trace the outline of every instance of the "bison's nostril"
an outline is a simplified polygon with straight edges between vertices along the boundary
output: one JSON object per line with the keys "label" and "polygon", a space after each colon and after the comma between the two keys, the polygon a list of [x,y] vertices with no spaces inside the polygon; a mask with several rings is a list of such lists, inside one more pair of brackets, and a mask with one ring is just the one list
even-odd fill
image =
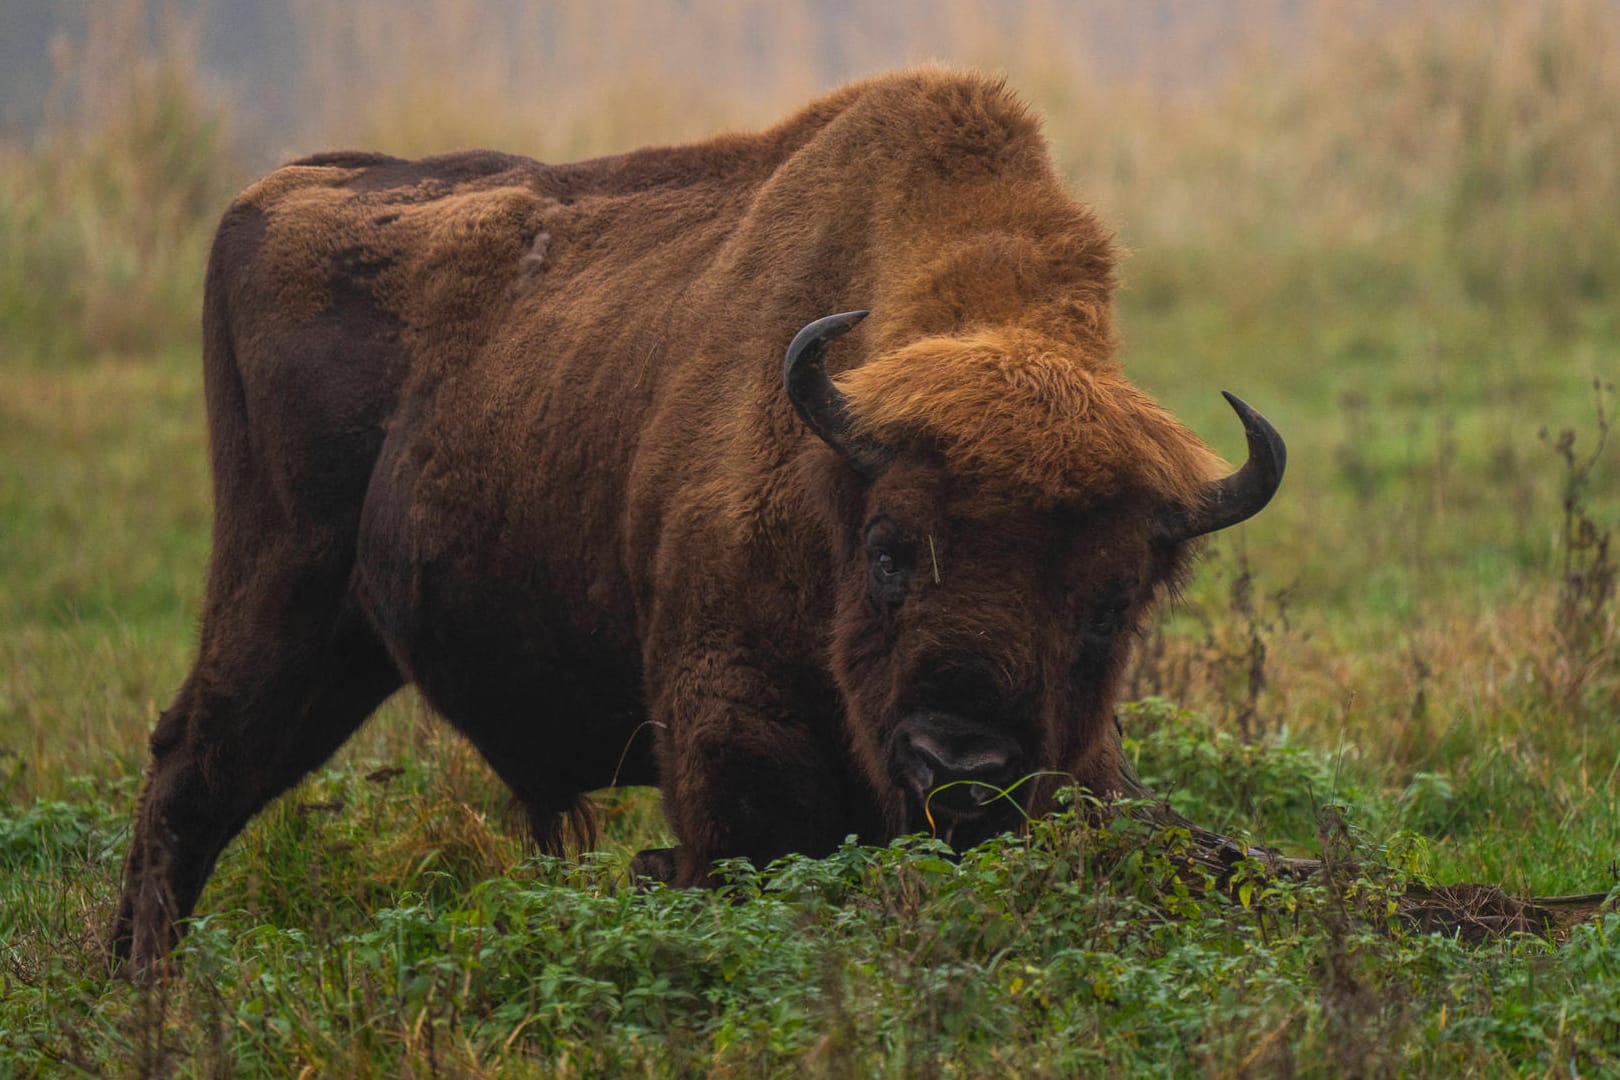
{"label": "bison's nostril", "polygon": [[[1013,754],[1007,750],[991,745],[954,746],[921,732],[909,732],[903,740],[907,769],[915,783],[925,790],[941,783],[964,780],[979,781],[981,785],[992,785],[999,790],[1012,772]],[[984,799],[993,798],[996,793],[981,786],[975,789],[976,795],[983,791]]]}
{"label": "bison's nostril", "polygon": [[915,787],[920,791],[926,791],[934,787],[935,771],[926,758],[919,756],[912,756],[906,763],[908,773]]}

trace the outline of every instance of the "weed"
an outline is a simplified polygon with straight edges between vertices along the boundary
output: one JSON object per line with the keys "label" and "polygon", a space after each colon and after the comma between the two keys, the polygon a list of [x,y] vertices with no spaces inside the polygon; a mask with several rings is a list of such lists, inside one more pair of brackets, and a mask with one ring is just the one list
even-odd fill
{"label": "weed", "polygon": [[1290,645],[1289,609],[1291,589],[1280,589],[1268,595],[1257,592],[1256,573],[1245,546],[1240,540],[1225,563],[1218,562],[1212,576],[1225,580],[1225,592],[1219,601],[1188,602],[1169,613],[1173,618],[1193,621],[1200,629],[1202,639],[1190,648],[1184,639],[1178,642],[1171,622],[1163,618],[1145,634],[1126,679],[1130,697],[1164,696],[1204,704],[1221,712],[1227,727],[1248,743],[1277,732],[1282,720],[1269,714],[1270,655],[1278,643]]}
{"label": "weed", "polygon": [[1594,471],[1602,462],[1612,422],[1604,401],[1615,392],[1612,385],[1594,379],[1596,431],[1590,451],[1578,454],[1576,431],[1565,428],[1554,439],[1544,427],[1539,435],[1563,463],[1561,504],[1562,518],[1558,539],[1559,582],[1553,631],[1558,646],[1553,691],[1571,710],[1581,707],[1583,693],[1596,678],[1615,675],[1616,628],[1614,608],[1618,567],[1610,553],[1611,531],[1595,521],[1589,500]]}

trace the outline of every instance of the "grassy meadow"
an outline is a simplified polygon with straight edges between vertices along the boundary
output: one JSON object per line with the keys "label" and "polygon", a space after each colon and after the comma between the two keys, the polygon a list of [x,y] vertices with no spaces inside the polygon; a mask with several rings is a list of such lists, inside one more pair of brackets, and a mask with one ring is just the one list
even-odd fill
{"label": "grassy meadow", "polygon": [[[0,149],[0,1075],[529,1076],[1615,1075],[1620,1072],[1620,917],[1612,911],[1566,935],[1471,943],[1392,922],[1391,898],[1410,883],[1488,881],[1520,894],[1599,893],[1620,885],[1620,549],[1620,432],[1620,9],[1601,0],[1438,4],[1397,18],[1388,4],[1316,4],[1284,34],[1263,18],[1191,86],[1100,62],[1085,35],[1127,4],[856,5],[834,20],[808,4],[533,4],[494,34],[470,0],[399,7],[363,0],[334,13],[299,5],[307,120],[285,148],[259,143],[196,63],[196,28],[171,10],[120,0],[61,48],[46,126]],[[1119,302],[1128,371],[1230,458],[1242,458],[1241,433],[1217,391],[1230,388],[1267,414],[1289,441],[1289,476],[1271,508],[1214,544],[1187,592],[1142,639],[1121,718],[1142,777],[1197,823],[1329,859],[1330,873],[1306,884],[1242,877],[1233,895],[1206,891],[1172,857],[1185,835],[1070,812],[951,860],[926,837],[760,869],[737,865],[720,895],[627,888],[628,855],[668,840],[652,790],[603,795],[603,850],[568,863],[531,855],[478,756],[403,692],[333,760],[254,822],[221,858],[173,976],[145,986],[110,977],[104,947],[149,729],[191,661],[210,516],[197,326],[206,243],[228,198],[278,154],[355,144],[410,155],[478,144],[558,161],[768,122],[830,84],[800,45],[833,34],[851,72],[932,58],[1004,72],[1042,115],[1060,167],[1132,249]],[[1193,70],[1210,27],[1194,16],[1141,51],[1142,71]]]}

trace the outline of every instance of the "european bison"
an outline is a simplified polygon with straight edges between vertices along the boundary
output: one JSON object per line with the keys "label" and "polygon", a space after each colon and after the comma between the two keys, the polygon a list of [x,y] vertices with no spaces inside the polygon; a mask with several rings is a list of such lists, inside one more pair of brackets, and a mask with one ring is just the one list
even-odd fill
{"label": "european bison", "polygon": [[270,800],[329,757],[383,700],[408,681],[476,746],[516,796],[545,850],[591,839],[587,792],[610,784],[659,784],[678,846],[663,864],[677,885],[707,884],[715,858],[827,852],[851,832],[876,842],[932,825],[959,846],[976,842],[1047,806],[1061,775],[1103,794],[1118,789],[1122,764],[1109,730],[1118,674],[1143,613],[1185,567],[1194,538],[1252,516],[1278,487],[1285,449],[1270,425],[1234,398],[1249,439],[1249,463],[1228,477],[1213,453],[1120,373],[1110,312],[1117,249],[1108,231],[1065,191],[1030,112],[996,81],[921,70],[844,87],[769,130],[557,167],[485,151],[409,161],[364,152],[317,155],[279,169],[244,192],[224,215],[214,242],[204,297],[204,363],[215,494],[214,542],[196,666],[154,729],[113,941],[143,966],[169,949],[223,846]]}

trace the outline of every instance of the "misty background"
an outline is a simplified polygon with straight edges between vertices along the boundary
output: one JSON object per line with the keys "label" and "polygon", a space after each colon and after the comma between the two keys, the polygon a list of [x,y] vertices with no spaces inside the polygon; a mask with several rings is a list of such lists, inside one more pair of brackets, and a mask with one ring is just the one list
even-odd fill
{"label": "misty background", "polygon": [[[121,24],[117,40],[89,46],[90,51],[172,47],[182,39],[207,96],[232,115],[232,136],[257,168],[343,133],[332,121],[332,82],[379,95],[425,65],[452,97],[459,82],[496,85],[512,104],[544,115],[558,97],[570,102],[606,76],[657,84],[661,96],[708,109],[721,83],[735,113],[751,114],[750,103],[775,99],[785,78],[806,96],[859,76],[923,61],[1015,68],[1007,44],[1042,34],[1044,78],[1068,73],[1172,96],[1203,93],[1231,75],[1238,61],[1264,51],[1276,62],[1324,16],[1324,6],[1304,0],[1215,0],[1194,4],[1165,0],[1099,0],[1093,3],[937,3],[930,0],[829,0],[814,4],[776,4],[735,0],[549,0],[460,0],[330,5],[301,0],[179,0],[158,6],[109,0],[6,0],[0,23],[0,132],[15,138],[36,133],[52,113],[73,109],[75,91],[63,70],[83,60],[92,24],[112,19]],[[1389,4],[1358,4],[1361,20]],[[114,64],[116,57],[90,56],[89,63]]]}

